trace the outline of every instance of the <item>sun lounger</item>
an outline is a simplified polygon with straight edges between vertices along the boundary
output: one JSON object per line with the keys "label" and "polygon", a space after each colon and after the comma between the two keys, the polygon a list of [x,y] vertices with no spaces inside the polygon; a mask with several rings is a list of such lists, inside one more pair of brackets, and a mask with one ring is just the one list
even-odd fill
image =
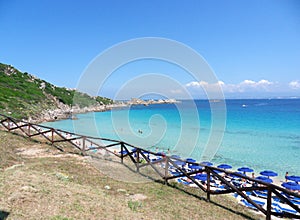
{"label": "sun lounger", "polygon": [[299,213],[288,205],[281,203],[274,203],[273,206],[279,208],[279,210],[282,210],[280,211],[290,213],[294,214],[298,214],[299,215],[300,213]]}
{"label": "sun lounger", "polygon": [[172,172],[170,173],[174,176],[178,176],[182,175],[182,172],[180,172],[174,171],[176,172]]}
{"label": "sun lounger", "polygon": [[291,200],[292,203],[296,205],[300,206],[300,201],[296,200]]}
{"label": "sun lounger", "polygon": [[262,198],[257,197],[252,195],[249,195],[247,196],[257,204],[263,206],[267,203],[267,200]]}
{"label": "sun lounger", "polygon": [[190,182],[188,182],[180,178],[177,178],[177,182],[185,185],[190,185]]}
{"label": "sun lounger", "polygon": [[253,205],[244,199],[242,199],[241,202],[241,204],[247,207],[252,209],[257,210],[257,208]]}
{"label": "sun lounger", "polygon": [[266,199],[267,198],[267,194],[261,191],[253,191],[253,195],[261,198],[265,198]]}

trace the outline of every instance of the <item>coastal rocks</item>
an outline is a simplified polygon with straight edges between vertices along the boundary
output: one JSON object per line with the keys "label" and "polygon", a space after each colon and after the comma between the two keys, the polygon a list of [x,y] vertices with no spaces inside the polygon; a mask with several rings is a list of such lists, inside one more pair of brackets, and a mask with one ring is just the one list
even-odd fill
{"label": "coastal rocks", "polygon": [[10,76],[17,73],[17,70],[13,67],[9,65],[8,64],[4,70],[4,74],[8,75],[9,76]]}
{"label": "coastal rocks", "polygon": [[55,106],[53,109],[43,110],[37,118],[29,118],[28,121],[34,123],[36,123],[48,121],[52,121],[64,119],[77,119],[75,115],[78,114],[90,112],[100,112],[107,111],[113,109],[126,107],[132,105],[143,105],[147,106],[153,104],[162,104],[177,103],[178,101],[174,99],[166,99],[152,100],[154,99],[148,100],[142,100],[137,98],[133,98],[129,101],[122,101],[116,102],[112,104],[103,105],[99,104],[90,106],[88,107],[81,108],[77,105],[73,106],[66,105],[53,97],[51,97],[55,99]]}
{"label": "coastal rocks", "polygon": [[126,103],[129,105],[142,105],[159,104],[175,103],[179,102],[177,100],[173,99],[165,99],[153,100],[154,99],[147,100],[143,100],[136,98],[132,98],[131,100]]}
{"label": "coastal rocks", "polygon": [[108,185],[107,185],[103,187],[105,188],[103,189],[109,190],[112,188]]}
{"label": "coastal rocks", "polygon": [[32,186],[28,186],[26,185],[21,187],[21,191],[28,192],[32,192],[35,193],[39,191]]}
{"label": "coastal rocks", "polygon": [[122,193],[127,194],[127,191],[124,189],[120,189],[122,188],[118,189],[117,188],[117,192],[118,192]]}

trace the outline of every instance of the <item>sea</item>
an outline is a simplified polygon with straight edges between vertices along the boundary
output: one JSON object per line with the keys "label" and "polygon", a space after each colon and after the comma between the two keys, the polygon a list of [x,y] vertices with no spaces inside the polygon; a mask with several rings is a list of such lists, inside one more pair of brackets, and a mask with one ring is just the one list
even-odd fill
{"label": "sea", "polygon": [[264,170],[274,170],[282,180],[287,171],[291,175],[300,175],[300,99],[234,99],[225,101],[219,100],[182,100],[178,103],[145,105],[133,105],[129,107],[119,108],[104,112],[94,112],[76,115],[78,120],[70,119],[44,123],[44,125],[84,135],[120,140],[135,146],[154,151],[163,151],[172,155],[178,155],[184,158],[194,158],[199,162],[210,160],[215,166],[225,163],[231,165],[234,169],[244,166],[252,168],[257,175]]}

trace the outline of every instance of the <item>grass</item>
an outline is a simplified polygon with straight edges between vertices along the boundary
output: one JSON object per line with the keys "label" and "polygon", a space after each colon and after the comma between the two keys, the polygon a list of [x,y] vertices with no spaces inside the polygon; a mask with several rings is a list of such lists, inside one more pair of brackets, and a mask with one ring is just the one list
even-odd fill
{"label": "grass", "polygon": [[[44,143],[34,142],[20,136],[0,131],[0,170],[0,213],[8,213],[7,219],[106,219],[260,219],[261,217],[236,203],[236,201],[226,196],[212,197],[212,203],[205,201],[205,194],[198,190],[186,187],[176,183],[171,183],[170,186],[162,184],[158,181],[124,182],[106,175],[107,171],[103,167],[90,164],[89,159],[81,156],[67,153],[62,153],[52,146]],[[109,173],[117,172],[115,166],[127,175],[128,169],[123,165],[111,163]],[[143,195],[144,199],[135,199],[135,195]],[[135,173],[131,175],[139,175]]]}
{"label": "grass", "polygon": [[134,201],[130,200],[128,202],[128,207],[133,211],[137,211],[138,209],[138,208],[142,207],[142,203],[138,201]]}

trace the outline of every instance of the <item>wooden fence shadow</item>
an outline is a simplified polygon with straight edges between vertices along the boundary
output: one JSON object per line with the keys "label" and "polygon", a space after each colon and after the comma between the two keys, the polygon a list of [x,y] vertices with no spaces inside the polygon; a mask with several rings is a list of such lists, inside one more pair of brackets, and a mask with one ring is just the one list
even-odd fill
{"label": "wooden fence shadow", "polygon": [[2,210],[0,210],[0,220],[6,220],[10,213]]}

